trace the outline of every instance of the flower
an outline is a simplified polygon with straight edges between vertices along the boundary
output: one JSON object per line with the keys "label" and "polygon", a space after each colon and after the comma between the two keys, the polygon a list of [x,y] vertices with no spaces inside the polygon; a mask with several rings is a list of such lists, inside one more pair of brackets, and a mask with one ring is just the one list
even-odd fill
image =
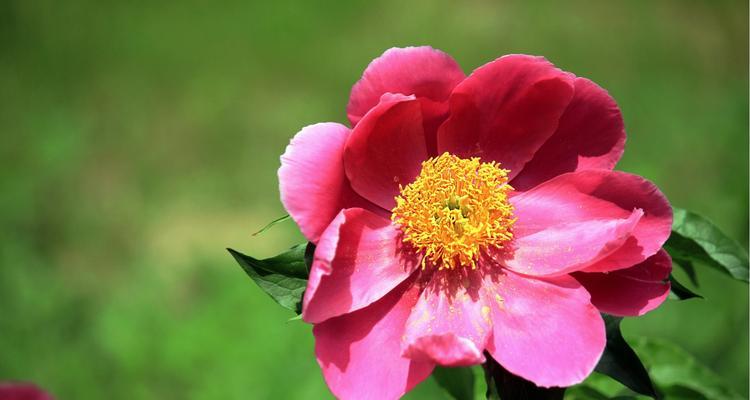
{"label": "flower", "polygon": [[338,398],[398,398],[428,376],[436,365],[463,366],[485,362],[485,351],[509,371],[543,387],[575,385],[590,374],[602,354],[606,340],[601,312],[622,316],[642,315],[660,305],[668,294],[671,259],[661,247],[671,232],[672,209],[656,185],[638,176],[612,170],[624,151],[625,134],[621,113],[608,93],[591,81],[557,69],[544,58],[509,54],[478,68],[467,77],[449,55],[429,47],[392,48],[371,63],[352,90],[347,112],[352,128],[334,122],[306,126],[292,140],[281,159],[279,177],[282,202],[307,239],[317,245],[303,304],[302,318],[314,326],[316,356],[328,386]]}

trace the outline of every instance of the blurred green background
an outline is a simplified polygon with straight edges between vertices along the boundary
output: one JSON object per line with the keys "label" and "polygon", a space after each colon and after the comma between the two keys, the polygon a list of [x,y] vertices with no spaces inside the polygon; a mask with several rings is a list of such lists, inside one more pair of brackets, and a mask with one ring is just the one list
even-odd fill
{"label": "blurred green background", "polygon": [[[292,316],[254,286],[223,248],[231,247],[259,257],[270,256],[303,240],[290,221],[254,238],[251,233],[285,212],[278,201],[276,170],[288,140],[303,126],[320,121],[344,121],[348,92],[369,61],[391,46],[428,44],[452,54],[467,72],[501,55],[516,52],[544,55],[560,67],[591,79],[608,89],[621,105],[629,134],[625,156],[618,168],[648,177],[662,188],[674,205],[702,213],[743,244],[748,241],[748,6],[746,1],[625,1],[603,2],[387,1],[151,2],[8,0],[0,2],[0,224],[0,379],[32,380],[64,399],[168,399],[313,398],[329,396],[314,358],[309,325],[285,321]],[[745,395],[748,389],[748,287],[702,267],[699,290],[706,300],[671,301],[647,316],[624,322],[625,337],[647,336],[668,339],[684,347]],[[411,398],[439,397],[435,383],[430,380],[418,387]]]}

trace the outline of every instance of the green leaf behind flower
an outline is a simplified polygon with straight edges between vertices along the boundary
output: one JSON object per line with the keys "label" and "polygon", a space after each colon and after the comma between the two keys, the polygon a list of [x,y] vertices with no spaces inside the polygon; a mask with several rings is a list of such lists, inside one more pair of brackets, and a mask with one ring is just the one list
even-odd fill
{"label": "green leaf behind flower", "polygon": [[641,338],[633,342],[633,347],[637,350],[644,362],[648,367],[651,376],[662,392],[667,400],[672,399],[722,399],[731,400],[744,398],[727,386],[719,376],[700,363],[692,356],[679,347],[667,341]]}
{"label": "green leaf behind flower", "polygon": [[[726,385],[720,377],[676,345],[666,341],[643,338],[639,338],[632,341],[632,347],[630,351],[640,359],[660,397],[666,400],[680,400],[689,399],[704,400],[723,399],[732,400],[744,398]],[[600,373],[594,373],[581,384],[571,387],[566,393],[565,400],[602,399],[645,399],[642,395],[636,393],[627,388],[619,387],[615,381]],[[608,317],[609,333],[619,318]]]}
{"label": "green leaf behind flower", "polygon": [[484,397],[478,397],[475,388],[475,382],[477,379],[477,371],[471,367],[458,367],[452,368],[437,366],[433,371],[432,376],[439,386],[445,390],[454,400],[473,400]]}
{"label": "green leaf behind flower", "polygon": [[638,356],[625,340],[621,334],[620,327],[621,317],[616,317],[605,314],[602,314],[605,322],[607,341],[604,353],[594,371],[607,375],[618,381],[635,392],[652,397],[656,399],[660,398],[656,391],[647,371]]}
{"label": "green leaf behind flower", "polygon": [[691,270],[694,263],[706,264],[738,280],[748,282],[748,255],[746,250],[738,243],[724,234],[708,220],[693,212],[675,208],[672,234],[664,246],[675,262],[681,265],[694,281],[694,274]]}
{"label": "green leaf behind flower", "polygon": [[703,298],[702,296],[694,292],[682,284],[675,278],[673,274],[670,274],[669,278],[671,285],[671,291],[670,296],[675,298],[679,300],[685,300],[693,298]]}
{"label": "green leaf behind flower", "polygon": [[593,373],[582,383],[569,388],[565,394],[565,400],[649,400],[648,396],[639,395],[635,394],[631,391],[612,379],[602,374]]}
{"label": "green leaf behind flower", "polygon": [[307,285],[307,279],[314,249],[314,244],[300,244],[276,256],[261,260],[248,256],[231,249],[227,249],[247,274],[254,280],[257,285],[280,305],[298,314],[301,313],[302,296]]}
{"label": "green leaf behind flower", "polygon": [[523,378],[513,374],[507,370],[495,360],[491,356],[488,352],[485,352],[486,362],[482,365],[484,369],[487,386],[486,398],[494,400],[563,400],[566,388],[556,387],[545,388],[536,386],[533,382],[528,381]]}

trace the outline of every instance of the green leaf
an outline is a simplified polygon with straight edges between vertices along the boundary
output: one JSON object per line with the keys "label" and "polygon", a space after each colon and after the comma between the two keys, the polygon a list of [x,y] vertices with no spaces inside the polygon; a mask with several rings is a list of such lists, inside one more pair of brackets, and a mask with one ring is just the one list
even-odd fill
{"label": "green leaf", "polygon": [[475,374],[471,367],[460,367],[452,368],[437,366],[433,371],[432,376],[440,387],[441,387],[453,398],[457,400],[475,400]]}
{"label": "green leaf", "polygon": [[692,212],[675,208],[672,234],[664,246],[676,262],[684,267],[684,263],[703,263],[725,273],[738,280],[748,282],[748,255],[746,250],[738,243],[724,234],[714,225],[706,219]]}
{"label": "green leaf", "polygon": [[483,365],[487,387],[486,399],[495,399],[508,400],[563,400],[566,388],[554,387],[546,388],[537,386],[533,383],[511,373],[491,357],[489,353],[485,352],[486,361]]}
{"label": "green leaf", "polygon": [[658,399],[659,397],[655,389],[647,371],[636,354],[624,339],[621,333],[620,328],[621,317],[616,317],[605,314],[601,314],[605,321],[607,341],[604,353],[594,371],[607,375],[618,381],[635,392],[649,396]]}
{"label": "green leaf", "polygon": [[682,260],[677,263],[685,272],[690,280],[690,281],[694,286],[698,287],[697,275],[693,263],[687,260]]}
{"label": "green leaf", "polygon": [[722,399],[731,400],[744,398],[727,386],[720,377],[701,364],[692,356],[674,344],[660,340],[641,338],[634,342],[634,347],[638,352],[647,366],[654,381],[668,398],[713,399]]}
{"label": "green leaf", "polygon": [[669,279],[671,284],[671,294],[679,300],[685,300],[693,298],[703,298],[702,296],[692,291],[683,285],[670,273]]}
{"label": "green leaf", "polygon": [[301,313],[301,302],[304,291],[307,285],[307,278],[309,274],[309,261],[315,245],[309,244],[300,244],[283,253],[267,259],[259,260],[231,249],[227,249],[244,270],[258,285],[264,291],[280,305],[298,314]]}
{"label": "green leaf", "polygon": [[[298,244],[286,251],[268,259],[260,260],[255,259],[249,256],[243,256],[259,267],[267,271],[277,273],[281,275],[303,279],[307,279],[309,275],[309,264],[305,257],[309,247],[315,247],[311,244]],[[239,253],[231,249],[227,249],[234,255]]]}
{"label": "green leaf", "polygon": [[594,372],[581,383],[566,389],[565,400],[610,400],[614,399],[625,400],[647,400],[651,397],[638,394],[625,387],[619,382],[608,376],[597,372]]}
{"label": "green leaf", "polygon": [[275,225],[279,223],[287,220],[290,219],[290,215],[287,214],[272,221],[256,232],[252,234],[252,236],[256,236],[263,233]]}
{"label": "green leaf", "polygon": [[604,394],[596,389],[586,385],[578,385],[571,388],[566,391],[565,400],[637,400],[639,397],[628,395],[622,395],[612,396]]}
{"label": "green leaf", "polygon": [[566,400],[609,400],[610,397],[599,391],[594,388],[584,385],[577,385],[567,390],[565,397]]}

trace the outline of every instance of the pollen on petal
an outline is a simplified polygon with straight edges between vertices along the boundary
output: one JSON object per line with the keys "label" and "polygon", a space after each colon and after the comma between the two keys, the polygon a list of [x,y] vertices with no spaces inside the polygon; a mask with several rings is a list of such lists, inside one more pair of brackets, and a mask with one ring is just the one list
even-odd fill
{"label": "pollen on petal", "polygon": [[481,311],[482,318],[489,322],[489,317],[491,309],[489,307],[485,305],[486,306],[482,306]]}

